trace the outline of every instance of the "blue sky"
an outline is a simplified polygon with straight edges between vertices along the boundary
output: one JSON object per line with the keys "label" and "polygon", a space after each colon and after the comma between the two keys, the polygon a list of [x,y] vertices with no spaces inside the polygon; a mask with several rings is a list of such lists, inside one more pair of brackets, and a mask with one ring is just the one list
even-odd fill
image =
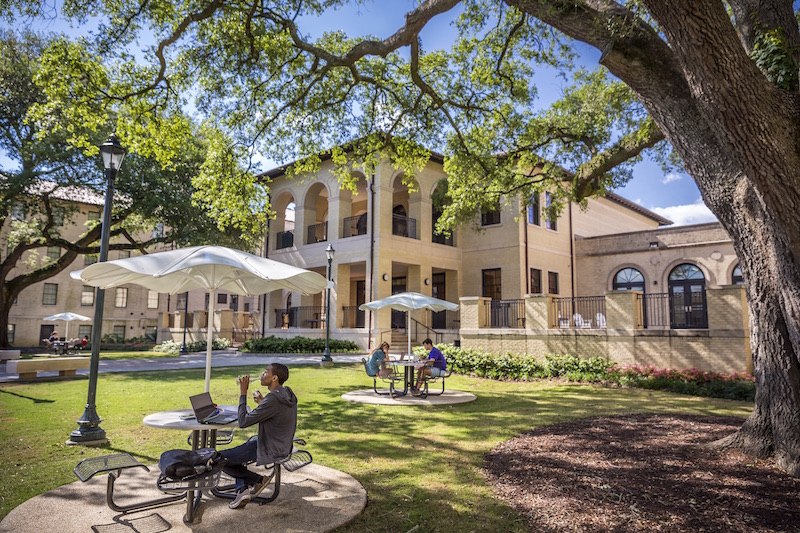
{"label": "blue sky", "polygon": [[[655,162],[644,161],[635,167],[633,179],[615,192],[679,224],[689,224],[713,221],[714,217],[703,203],[699,191],[691,178],[683,173],[665,174]],[[419,3],[415,0],[378,1],[348,7],[315,19],[307,18],[300,22],[301,32],[317,37],[326,31],[342,30],[350,36],[371,35],[387,37],[394,33],[404,20],[404,15]],[[457,13],[453,12],[438,16],[426,26],[421,36],[425,49],[449,48],[455,33],[452,23]],[[539,70],[535,81],[539,91],[540,103],[544,106],[560,97],[565,82],[551,72]],[[95,26],[92,22],[80,27],[71,27],[62,20],[52,20],[47,22],[34,22],[31,27],[36,30],[52,32],[63,32],[74,36],[88,32]],[[581,63],[588,69],[596,69],[599,52],[578,42]],[[10,162],[0,153],[0,168],[9,166]]]}

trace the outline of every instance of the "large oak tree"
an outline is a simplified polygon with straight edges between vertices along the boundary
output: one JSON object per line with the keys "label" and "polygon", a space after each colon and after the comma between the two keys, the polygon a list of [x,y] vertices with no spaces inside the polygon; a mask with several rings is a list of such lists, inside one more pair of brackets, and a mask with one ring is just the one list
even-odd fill
{"label": "large oak tree", "polygon": [[[77,238],[68,238],[65,230],[82,218],[79,202],[104,203],[105,179],[95,145],[101,143],[112,129],[108,116],[98,112],[96,131],[78,126],[55,129],[30,118],[30,112],[38,106],[45,106],[50,124],[59,123],[58,106],[48,106],[48,98],[35,80],[41,68],[40,56],[55,41],[32,34],[1,32],[0,42],[0,147],[10,163],[0,166],[0,227],[5,228],[4,252],[0,267],[0,348],[8,347],[7,328],[12,304],[24,289],[47,279],[68,268],[82,268],[81,255],[98,254],[102,225],[100,221],[86,223]],[[215,144],[200,134],[187,136],[181,144],[184,149],[165,167],[153,157],[144,157],[134,153],[127,157],[115,183],[116,192],[110,234],[115,239],[110,249],[146,251],[174,242],[179,245],[217,243],[247,248],[259,234],[259,223],[240,225],[221,215],[219,205],[205,200],[216,193],[203,184],[203,165],[215,159],[206,154]],[[83,137],[84,147],[76,147],[69,138],[77,133]],[[57,248],[59,257],[50,259],[45,252]],[[159,232],[151,231],[157,227],[164,228]],[[228,170],[240,172],[236,166]]]}
{"label": "large oak tree", "polygon": [[[351,148],[367,168],[386,152],[399,164],[412,170],[426,159],[418,145],[440,148],[447,157],[450,203],[440,223],[452,226],[513,191],[527,197],[545,187],[557,189],[563,199],[578,200],[624,181],[642,151],[658,151],[666,164],[679,162],[695,180],[707,204],[730,235],[741,264],[748,298],[757,393],[755,410],[740,430],[722,443],[759,456],[773,455],[781,468],[800,476],[800,180],[800,146],[798,84],[800,33],[790,0],[640,0],[623,3],[606,0],[427,0],[398,23],[396,33],[386,38],[352,38],[335,31],[313,40],[302,32],[306,19],[348,2],[341,0],[187,0],[181,3],[129,0],[64,2],[68,16],[103,13],[111,18],[92,43],[97,51],[120,53],[120,74],[104,93],[86,94],[72,106],[76,113],[99,102],[146,102],[155,106],[181,105],[181,98],[192,94],[196,108],[247,146],[279,161],[308,157],[295,171],[313,170],[320,149],[360,137]],[[543,64],[568,69],[574,39],[600,51],[599,71],[575,73],[573,85],[553,108],[539,113],[534,108],[536,71]],[[434,17],[459,8],[458,37],[451,51],[425,51],[418,35]],[[121,53],[143,27],[156,39],[146,66]],[[53,75],[70,83],[69,56],[52,66]],[[342,183],[348,185],[346,153],[335,148],[330,155],[342,168]],[[9,4],[36,16],[38,2],[17,0]],[[133,127],[121,116],[121,129]]]}

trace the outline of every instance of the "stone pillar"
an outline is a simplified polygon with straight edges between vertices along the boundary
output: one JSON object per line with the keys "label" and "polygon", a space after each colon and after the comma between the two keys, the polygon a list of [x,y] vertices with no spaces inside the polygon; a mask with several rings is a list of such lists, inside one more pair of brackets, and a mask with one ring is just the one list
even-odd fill
{"label": "stone pillar", "polygon": [[533,330],[548,329],[550,322],[548,317],[549,301],[552,299],[547,296],[540,294],[529,294],[525,296],[525,322],[527,330]]}
{"label": "stone pillar", "polygon": [[486,321],[486,307],[485,302],[491,301],[491,298],[479,297],[462,297],[460,300],[460,311],[461,329],[479,329],[483,327]]}
{"label": "stone pillar", "polygon": [[[350,297],[351,277],[351,269],[349,264],[337,264],[335,257],[332,266],[332,276],[335,281],[335,286],[331,294],[330,310],[331,316],[331,331],[333,335],[333,329],[342,327],[342,319],[344,315],[342,312],[342,306],[350,305],[348,298]],[[325,297],[323,292],[323,307],[325,304]]]}
{"label": "stone pillar", "polygon": [[642,310],[637,297],[643,293],[634,289],[629,291],[613,291],[606,293],[605,297],[606,307],[606,326],[608,330],[617,329],[625,330],[642,329],[643,327]]}
{"label": "stone pillar", "polygon": [[716,288],[710,288],[706,290],[706,298],[709,334],[712,340],[712,348],[709,356],[719,368],[725,368],[735,371],[742,369],[753,374],[753,365],[750,338],[749,315],[744,287],[739,285],[726,285]]}

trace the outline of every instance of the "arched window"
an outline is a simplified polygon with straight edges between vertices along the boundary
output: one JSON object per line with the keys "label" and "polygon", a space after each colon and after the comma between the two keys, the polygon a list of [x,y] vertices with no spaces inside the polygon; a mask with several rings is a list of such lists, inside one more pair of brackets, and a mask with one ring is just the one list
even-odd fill
{"label": "arched window", "polygon": [[732,284],[739,285],[743,285],[743,278],[742,274],[741,267],[738,263],[732,272]]}
{"label": "arched window", "polygon": [[636,269],[628,267],[620,270],[614,278],[612,286],[613,290],[636,290],[645,291],[645,282],[642,273]]}
{"label": "arched window", "polygon": [[673,328],[708,328],[705,286],[705,279],[703,273],[697,266],[690,264],[680,264],[670,272],[668,284],[671,326]]}

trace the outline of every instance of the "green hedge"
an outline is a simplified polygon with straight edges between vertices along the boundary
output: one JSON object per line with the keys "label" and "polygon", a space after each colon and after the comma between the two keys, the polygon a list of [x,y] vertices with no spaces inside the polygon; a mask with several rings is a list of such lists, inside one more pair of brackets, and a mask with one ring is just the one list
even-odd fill
{"label": "green hedge", "polygon": [[[453,372],[495,379],[507,379],[529,381],[539,379],[559,378],[577,382],[588,382],[637,387],[708,397],[753,401],[755,397],[755,384],[752,376],[745,373],[723,374],[692,369],[684,370],[658,369],[653,367],[619,366],[614,362],[599,358],[582,359],[569,355],[545,355],[542,360],[530,355],[510,353],[498,354],[480,352],[476,350],[456,348],[452,345],[439,345],[448,363]],[[423,354],[421,348],[414,351]]]}
{"label": "green hedge", "polygon": [[[252,339],[246,340],[240,349],[241,352],[256,353],[320,353],[324,352],[325,346],[325,339],[300,337],[288,338],[278,338],[274,336],[264,338]],[[342,340],[330,339],[329,344],[330,351],[339,353],[348,352],[354,352],[358,351],[358,347],[355,342]]]}

